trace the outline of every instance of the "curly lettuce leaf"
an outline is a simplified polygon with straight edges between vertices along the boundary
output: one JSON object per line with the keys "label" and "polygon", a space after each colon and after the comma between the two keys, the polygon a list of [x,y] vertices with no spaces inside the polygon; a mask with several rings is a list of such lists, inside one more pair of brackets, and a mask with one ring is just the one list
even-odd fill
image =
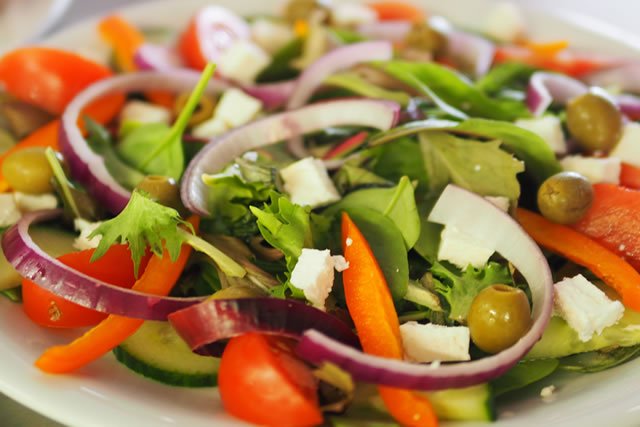
{"label": "curly lettuce leaf", "polygon": [[501,284],[512,285],[513,281],[512,277],[507,266],[494,262],[490,262],[483,268],[479,269],[469,266],[463,272],[449,264],[436,261],[431,268],[431,272],[435,280],[435,291],[444,298],[449,307],[449,319],[459,322],[464,322],[467,317],[471,304],[480,291],[494,284]]}

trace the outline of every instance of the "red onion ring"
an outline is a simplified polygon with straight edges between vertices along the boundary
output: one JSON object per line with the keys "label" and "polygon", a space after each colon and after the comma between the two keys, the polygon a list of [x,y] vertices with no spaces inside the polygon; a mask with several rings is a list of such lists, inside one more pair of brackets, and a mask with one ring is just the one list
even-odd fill
{"label": "red onion ring", "polygon": [[175,329],[196,353],[220,356],[224,347],[221,341],[250,332],[268,333],[297,338],[308,329],[320,330],[334,339],[347,345],[359,347],[358,339],[349,326],[337,318],[300,301],[263,297],[264,298],[222,299],[211,299],[185,309],[177,311],[169,315],[169,320]]}
{"label": "red onion ring", "polygon": [[610,68],[587,75],[584,79],[588,84],[603,87],[610,87],[612,86],[619,90],[631,92],[640,93],[640,62],[633,62],[620,65],[614,68]]}
{"label": "red onion ring", "polygon": [[206,198],[207,188],[201,178],[203,174],[218,172],[232,160],[247,151],[269,145],[307,133],[333,126],[356,125],[376,128],[382,130],[390,129],[398,122],[400,106],[394,102],[368,99],[342,99],[313,104],[298,109],[269,116],[232,130],[212,140],[192,160],[183,177],[181,187],[181,197],[185,206],[193,212],[204,216],[209,215]]}
{"label": "red onion ring", "polygon": [[298,354],[308,361],[317,364],[324,362],[333,363],[350,373],[355,380],[404,388],[426,390],[435,390],[466,387],[488,381],[501,375],[511,368],[529,351],[542,335],[552,313],[553,303],[553,283],[550,269],[540,249],[514,219],[481,197],[450,184],[443,192],[429,216],[429,220],[436,223],[453,226],[493,248],[513,264],[526,280],[531,290],[533,302],[532,311],[533,324],[529,331],[513,346],[497,354],[473,361],[442,365],[438,367],[411,363],[368,355],[329,338],[320,332],[311,330],[304,333],[297,347]]}
{"label": "red onion ring", "polygon": [[245,20],[235,13],[221,6],[212,5],[203,8],[197,12],[194,17],[196,28],[198,42],[202,55],[210,62],[216,62],[225,51],[237,40],[249,39],[251,34],[250,29]]}
{"label": "red onion ring", "polygon": [[571,99],[588,91],[588,87],[584,83],[565,75],[546,72],[536,72],[531,77],[527,88],[526,101],[528,107],[534,116],[541,116],[553,102],[563,105]]}
{"label": "red onion ring", "polygon": [[340,47],[329,52],[320,58],[312,64],[298,77],[296,85],[287,103],[287,109],[293,109],[301,107],[307,102],[314,92],[324,81],[329,76],[339,71],[347,69],[359,63],[380,60],[390,60],[393,55],[393,48],[390,42],[384,41],[371,41],[352,44]]}
{"label": "red onion ring", "polygon": [[136,51],[134,55],[134,62],[140,71],[170,71],[179,68],[185,68],[185,65],[175,50],[167,46],[157,44],[143,43]]}
{"label": "red onion ring", "polygon": [[[153,90],[161,90],[177,92],[191,91],[200,78],[199,72],[187,70],[176,70],[169,72],[143,72],[120,75],[100,81],[90,86],[75,97],[64,112],[60,129],[60,144],[61,150],[70,167],[71,175],[78,181],[83,184],[89,193],[112,213],[117,214],[124,208],[130,197],[130,191],[118,183],[109,173],[102,157],[96,154],[91,150],[77,125],[82,109],[95,100],[105,95],[116,92],[123,92]],[[207,88],[206,93],[215,94],[227,87],[224,83],[213,80]]]}
{"label": "red onion ring", "polygon": [[459,31],[453,31],[447,34],[446,55],[452,59],[455,63],[459,64],[462,69],[471,71],[471,75],[476,78],[483,76],[488,72],[492,65],[495,52],[495,45],[491,42],[483,37],[468,33]]}
{"label": "red onion ring", "polygon": [[201,302],[204,298],[182,298],[164,297],[146,294],[118,287],[96,279],[70,268],[56,259],[51,257],[35,244],[28,232],[30,224],[56,219],[62,214],[62,210],[46,210],[25,214],[21,220],[5,232],[2,239],[2,249],[8,261],[22,277],[32,281],[47,290],[65,299],[84,307],[106,313],[147,320],[166,320],[168,315],[173,312]]}
{"label": "red onion ring", "polygon": [[411,29],[412,23],[408,21],[379,21],[376,22],[361,24],[356,28],[356,32],[369,39],[376,40],[385,40],[393,42],[398,42],[403,41]]}
{"label": "red onion ring", "polygon": [[242,87],[243,91],[252,96],[261,100],[263,103],[266,109],[275,109],[285,104],[291,96],[296,85],[296,79],[279,82],[259,84],[255,85]]}

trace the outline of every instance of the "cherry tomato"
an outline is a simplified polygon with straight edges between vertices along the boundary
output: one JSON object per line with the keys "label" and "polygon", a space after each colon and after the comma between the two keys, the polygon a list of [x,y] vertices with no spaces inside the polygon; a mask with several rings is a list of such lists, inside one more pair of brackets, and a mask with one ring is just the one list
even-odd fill
{"label": "cherry tomato", "polygon": [[317,382],[308,367],[293,354],[293,342],[286,339],[254,333],[250,333],[230,340],[222,356],[218,379],[218,385],[224,408],[231,414],[250,423],[269,426],[311,426],[320,424],[324,421],[319,407],[317,392]]}
{"label": "cherry tomato", "polygon": [[10,52],[0,58],[0,82],[8,93],[21,100],[43,109],[53,114],[58,115],[62,114],[68,103],[81,91],[91,84],[112,75],[111,69],[73,53],[52,48],[40,47],[26,47]]}

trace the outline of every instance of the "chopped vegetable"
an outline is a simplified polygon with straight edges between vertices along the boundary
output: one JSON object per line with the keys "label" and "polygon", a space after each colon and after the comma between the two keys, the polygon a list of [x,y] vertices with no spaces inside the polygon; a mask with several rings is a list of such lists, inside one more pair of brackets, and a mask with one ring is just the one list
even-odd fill
{"label": "chopped vegetable", "polygon": [[102,38],[112,47],[118,68],[126,72],[131,72],[137,69],[134,59],[136,50],[144,43],[144,36],[137,28],[120,16],[116,15],[112,15],[102,19],[98,25],[98,30]]}

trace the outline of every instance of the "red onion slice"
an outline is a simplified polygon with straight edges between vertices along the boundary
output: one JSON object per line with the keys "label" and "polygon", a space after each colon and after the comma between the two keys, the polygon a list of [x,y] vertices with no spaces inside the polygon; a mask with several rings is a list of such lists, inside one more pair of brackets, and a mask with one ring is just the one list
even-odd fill
{"label": "red onion slice", "polygon": [[168,71],[185,67],[185,65],[175,50],[170,47],[157,44],[145,43],[136,50],[134,57],[134,61],[139,70],[146,71]]}
{"label": "red onion slice", "polygon": [[567,103],[570,99],[583,94],[588,91],[588,87],[583,83],[565,75],[546,72],[536,72],[531,76],[527,90],[526,101],[528,107],[534,116],[541,116],[553,102],[563,105]]}
{"label": "red onion slice", "polygon": [[412,23],[408,21],[379,21],[370,23],[360,24],[356,29],[357,32],[366,38],[374,40],[385,40],[393,42],[398,42],[403,41],[411,29]]}
{"label": "red onion slice", "polygon": [[251,34],[249,26],[243,18],[231,11],[223,7],[214,5],[205,7],[196,13],[194,17],[196,27],[198,43],[202,54],[209,62],[216,62],[225,51],[237,40],[249,39]]}
{"label": "red onion slice", "polygon": [[[77,125],[81,112],[85,106],[105,95],[116,92],[124,92],[154,90],[160,90],[176,92],[191,91],[200,78],[199,72],[187,70],[175,70],[170,72],[144,72],[124,74],[100,81],[90,86],[75,97],[64,112],[60,129],[60,144],[61,150],[70,167],[71,175],[82,184],[93,197],[110,211],[115,214],[119,213],[126,205],[130,197],[130,191],[118,183],[109,173],[102,157],[94,153],[88,145]],[[219,81],[212,81],[206,90],[208,94],[218,93],[227,87]]]}
{"label": "red onion slice", "polygon": [[230,131],[212,140],[192,160],[183,177],[181,187],[181,197],[185,206],[193,212],[204,216],[209,215],[206,197],[207,189],[201,178],[203,174],[216,173],[238,156],[245,152],[269,145],[307,133],[334,126],[353,125],[369,127],[384,130],[392,128],[398,122],[400,106],[395,102],[366,99],[343,99],[313,104],[299,109],[269,116]]}
{"label": "red onion slice", "polygon": [[111,285],[74,270],[48,255],[34,243],[28,232],[30,224],[56,219],[62,214],[62,210],[46,210],[27,214],[22,217],[20,221],[5,232],[2,239],[2,249],[8,261],[22,277],[29,279],[45,289],[65,299],[85,307],[106,313],[147,320],[166,320],[169,313],[200,303],[204,298],[176,298],[145,294]]}
{"label": "red onion slice", "polygon": [[622,94],[614,97],[614,99],[622,113],[626,115],[629,119],[634,120],[640,119],[640,97],[633,95],[626,94]]}
{"label": "red onion slice", "polygon": [[225,345],[221,341],[250,332],[257,332],[299,338],[303,332],[309,329],[319,330],[336,340],[351,346],[359,347],[358,338],[346,324],[337,318],[300,301],[265,297],[261,298],[226,299],[210,299],[200,304],[172,313],[169,317],[170,322],[185,341],[196,353],[220,356]]}
{"label": "red onion slice", "polygon": [[273,83],[267,83],[241,87],[248,94],[262,101],[266,109],[275,109],[285,104],[291,96],[296,85],[296,79]]}
{"label": "red onion slice", "polygon": [[393,48],[390,42],[384,41],[367,42],[355,43],[334,49],[320,58],[307,68],[299,77],[287,104],[287,109],[293,109],[301,107],[309,100],[313,93],[324,81],[329,76],[339,71],[347,69],[359,63],[380,60],[390,60],[393,55]]}
{"label": "red onion slice", "polygon": [[492,65],[495,52],[495,47],[493,43],[483,37],[472,34],[459,31],[453,31],[447,34],[446,53],[450,58],[464,70],[470,71],[472,76],[476,78],[483,76],[488,72]]}
{"label": "red onion slice", "polygon": [[585,81],[591,85],[603,87],[614,87],[618,90],[631,92],[640,93],[640,62],[634,62],[632,63],[628,63],[612,68],[607,69],[590,74],[585,77]]}
{"label": "red onion slice", "polygon": [[429,217],[429,221],[455,227],[481,241],[485,245],[494,249],[513,264],[526,280],[530,288],[533,301],[532,312],[533,324],[527,334],[511,347],[497,354],[473,361],[442,365],[438,367],[411,363],[368,355],[336,341],[317,331],[306,331],[297,347],[299,355],[313,363],[331,362],[349,372],[355,380],[404,388],[426,390],[435,390],[466,387],[488,381],[503,374],[518,362],[541,337],[552,313],[553,297],[553,283],[549,267],[540,249],[514,219],[481,197],[450,184],[440,196]]}

